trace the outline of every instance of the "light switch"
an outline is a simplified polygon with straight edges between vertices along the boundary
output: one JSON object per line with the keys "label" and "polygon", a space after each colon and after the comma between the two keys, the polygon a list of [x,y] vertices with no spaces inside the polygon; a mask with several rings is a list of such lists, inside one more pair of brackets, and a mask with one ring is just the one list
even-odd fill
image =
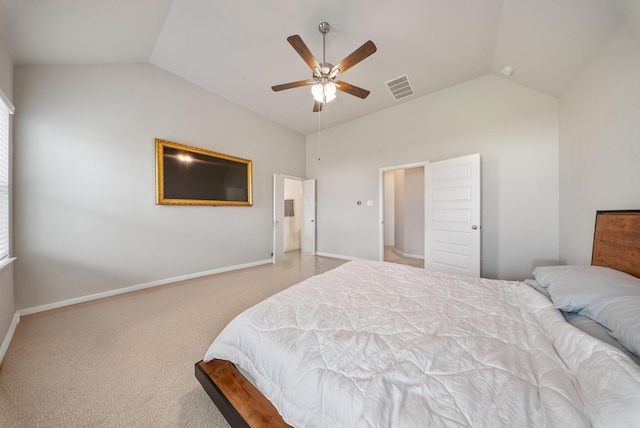
{"label": "light switch", "polygon": [[373,200],[367,200],[367,205],[368,207],[372,207],[374,204],[373,205]]}

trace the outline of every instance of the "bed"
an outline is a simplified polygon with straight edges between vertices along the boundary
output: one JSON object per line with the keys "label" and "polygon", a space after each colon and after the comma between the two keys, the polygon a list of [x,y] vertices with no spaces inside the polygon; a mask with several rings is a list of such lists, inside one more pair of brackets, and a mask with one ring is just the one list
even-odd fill
{"label": "bed", "polygon": [[[197,378],[232,427],[324,426],[328,427],[375,426],[630,426],[640,421],[640,367],[634,359],[639,353],[640,257],[640,211],[599,211],[596,216],[592,266],[536,267],[532,283],[470,278],[380,262],[357,260],[308,279],[273,296],[239,315],[224,329],[195,368]],[[590,321],[604,330],[616,346],[585,333],[574,319]]]}

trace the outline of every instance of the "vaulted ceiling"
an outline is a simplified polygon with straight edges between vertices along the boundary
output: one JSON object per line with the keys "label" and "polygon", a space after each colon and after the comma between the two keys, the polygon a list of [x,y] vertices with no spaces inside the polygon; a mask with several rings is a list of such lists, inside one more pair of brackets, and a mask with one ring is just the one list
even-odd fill
{"label": "vaulted ceiling", "polygon": [[[317,2],[298,0],[240,0],[230,1],[194,0],[0,0],[0,35],[15,65],[151,63],[303,135],[348,121],[489,73],[500,75],[504,66],[510,65],[515,72],[507,79],[558,98],[584,66],[638,5],[640,0],[395,0],[328,0]],[[318,60],[322,62],[322,37],[317,24],[327,21],[332,27],[326,38],[326,61],[335,64],[369,39],[377,45],[377,52],[341,75],[340,79],[372,92],[365,100],[341,92],[319,113],[312,113],[313,101],[308,86],[274,93],[270,86],[311,78],[311,71],[285,39],[298,33]],[[406,73],[416,94],[398,102],[393,98],[385,83]]]}

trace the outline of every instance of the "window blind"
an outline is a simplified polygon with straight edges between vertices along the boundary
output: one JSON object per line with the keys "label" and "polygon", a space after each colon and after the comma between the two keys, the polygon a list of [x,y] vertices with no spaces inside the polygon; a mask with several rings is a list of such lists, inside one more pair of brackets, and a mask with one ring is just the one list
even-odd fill
{"label": "window blind", "polygon": [[0,97],[0,260],[7,258],[9,254],[9,160],[9,133],[10,115],[13,109],[4,101],[4,97]]}

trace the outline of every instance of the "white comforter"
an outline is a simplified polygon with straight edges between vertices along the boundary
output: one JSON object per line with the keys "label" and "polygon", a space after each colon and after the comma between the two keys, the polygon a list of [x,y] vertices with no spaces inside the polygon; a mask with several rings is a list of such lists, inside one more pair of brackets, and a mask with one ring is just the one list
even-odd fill
{"label": "white comforter", "polygon": [[310,278],[263,301],[235,318],[214,341],[203,360],[228,359],[250,374],[263,394],[274,404],[285,420],[295,427],[429,427],[449,426],[506,427],[640,426],[640,367],[619,351],[583,333],[567,323],[549,300],[523,283],[467,278],[381,262],[353,261],[326,273]]}

